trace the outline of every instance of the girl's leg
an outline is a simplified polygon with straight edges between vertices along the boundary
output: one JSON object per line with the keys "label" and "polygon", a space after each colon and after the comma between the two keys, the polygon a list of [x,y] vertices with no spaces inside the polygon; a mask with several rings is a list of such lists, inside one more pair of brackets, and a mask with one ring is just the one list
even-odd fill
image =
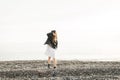
{"label": "girl's leg", "polygon": [[52,63],[51,62],[51,57],[48,57],[48,64]]}
{"label": "girl's leg", "polygon": [[50,68],[51,58],[52,57],[48,57],[48,68]]}
{"label": "girl's leg", "polygon": [[55,58],[53,58],[53,60],[54,68],[58,67],[56,66],[57,62]]}

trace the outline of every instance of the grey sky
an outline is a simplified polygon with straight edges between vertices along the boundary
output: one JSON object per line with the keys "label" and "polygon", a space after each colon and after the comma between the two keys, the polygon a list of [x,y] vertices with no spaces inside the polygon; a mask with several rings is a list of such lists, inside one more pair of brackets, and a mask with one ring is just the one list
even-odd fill
{"label": "grey sky", "polygon": [[55,28],[58,33],[58,37],[59,45],[56,56],[59,59],[70,59],[91,60],[120,60],[120,6],[120,1],[118,0],[59,0],[61,1],[53,0],[1,0],[0,3],[0,60],[19,60],[40,59],[47,59],[47,58],[44,54],[46,46],[44,45],[43,45],[47,37],[46,38],[46,33]]}

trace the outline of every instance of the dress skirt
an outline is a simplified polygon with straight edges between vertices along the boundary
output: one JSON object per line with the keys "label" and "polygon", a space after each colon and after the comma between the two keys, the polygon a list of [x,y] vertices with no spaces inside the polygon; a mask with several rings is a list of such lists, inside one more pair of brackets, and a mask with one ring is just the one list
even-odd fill
{"label": "dress skirt", "polygon": [[55,58],[55,55],[56,49],[53,48],[47,44],[46,43],[47,47],[45,52],[45,56],[46,55],[49,57]]}

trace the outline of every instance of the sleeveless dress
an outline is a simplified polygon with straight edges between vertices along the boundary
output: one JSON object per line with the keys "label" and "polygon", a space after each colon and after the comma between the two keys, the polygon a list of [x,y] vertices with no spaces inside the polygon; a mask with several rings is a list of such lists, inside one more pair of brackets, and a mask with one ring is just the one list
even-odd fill
{"label": "sleeveless dress", "polygon": [[47,44],[46,43],[47,49],[46,47],[45,55],[47,55],[49,57],[55,58],[56,49],[53,48]]}

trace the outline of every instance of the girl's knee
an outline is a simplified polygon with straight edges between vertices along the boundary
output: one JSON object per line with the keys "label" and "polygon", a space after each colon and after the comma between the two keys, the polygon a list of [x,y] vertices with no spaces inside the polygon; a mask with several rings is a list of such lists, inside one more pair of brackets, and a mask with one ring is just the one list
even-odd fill
{"label": "girl's knee", "polygon": [[48,57],[49,61],[51,58],[52,57]]}

